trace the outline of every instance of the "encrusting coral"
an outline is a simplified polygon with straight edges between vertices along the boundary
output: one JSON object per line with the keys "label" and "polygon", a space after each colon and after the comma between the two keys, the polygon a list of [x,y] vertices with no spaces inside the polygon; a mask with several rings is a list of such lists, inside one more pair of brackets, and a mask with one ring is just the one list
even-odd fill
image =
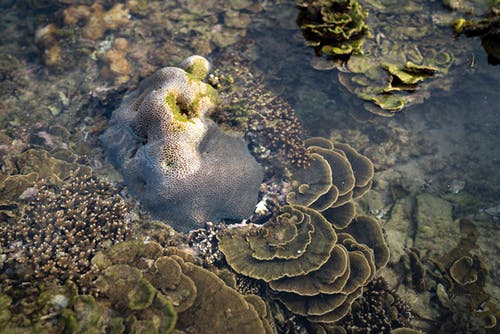
{"label": "encrusting coral", "polygon": [[24,216],[18,223],[0,225],[1,247],[6,253],[6,274],[11,277],[18,277],[21,281],[46,280],[62,283],[68,279],[81,280],[83,275],[90,269],[90,260],[95,253],[125,239],[130,234],[126,216],[128,211],[123,199],[111,185],[92,176],[73,174],[63,183],[56,186],[48,186],[41,181],[35,184],[32,195],[25,209]]}
{"label": "encrusting coral", "polygon": [[[236,281],[233,274],[227,270],[205,269],[198,264],[198,259],[173,247],[164,248],[154,241],[129,240],[114,245],[96,254],[92,259],[92,267],[88,273],[90,279],[77,285],[69,279],[63,286],[47,281],[24,284],[18,289],[14,284],[3,286],[0,295],[0,332],[39,332],[42,328],[44,333],[108,332],[115,333],[275,333],[267,303],[256,295],[242,295],[236,288]],[[83,290],[89,294],[79,294]]]}
{"label": "encrusting coral", "polygon": [[113,43],[113,47],[105,52],[102,58],[103,62],[108,66],[104,66],[101,70],[101,75],[105,78],[114,78],[116,83],[122,83],[127,82],[130,78],[129,76],[131,72],[131,66],[126,57],[128,50],[128,41],[124,38],[116,38]]}
{"label": "encrusting coral", "polygon": [[[251,301],[229,286],[214,273],[195,264],[193,257],[174,248],[163,248],[155,242],[128,241],[117,245],[97,255],[92,261],[98,269],[98,279],[94,282],[98,292],[111,301],[116,310],[124,309],[142,311],[135,313],[138,318],[137,322],[141,322],[140,316],[152,315],[147,309],[155,310],[155,300],[164,300],[168,303],[172,303],[176,316],[175,330],[191,333],[233,333],[237,331],[243,333],[271,333],[270,324],[264,319],[265,313],[258,313],[256,309],[263,301],[255,295],[258,300]],[[163,333],[170,333],[173,328],[172,317],[159,315],[156,319],[166,319],[165,325],[155,329]],[[151,327],[156,322],[146,324]],[[163,308],[156,308],[157,312]]]}
{"label": "encrusting coral", "polygon": [[225,256],[227,262],[237,273],[266,282],[271,296],[285,305],[292,313],[304,316],[312,323],[332,323],[341,319],[349,312],[351,304],[362,294],[364,288],[374,277],[376,270],[385,266],[389,258],[389,252],[380,226],[376,220],[366,216],[356,216],[352,200],[354,189],[358,187],[364,189],[357,194],[362,195],[369,186],[373,175],[373,166],[369,160],[347,145],[333,143],[323,138],[314,138],[305,142],[311,152],[321,152],[311,154],[311,166],[295,169],[290,178],[291,188],[287,198],[288,205],[282,207],[279,214],[262,225],[251,225],[235,228],[230,227],[218,235],[220,249]]}
{"label": "encrusting coral", "polygon": [[209,71],[209,63],[204,57],[192,56],[183,61],[180,68],[172,67],[163,68],[141,83],[138,89],[128,95],[113,115],[109,127],[101,138],[111,161],[120,169],[129,188],[155,216],[166,221],[176,229],[187,231],[206,222],[223,218],[240,219],[245,218],[253,212],[263,175],[262,169],[249,152],[244,141],[238,137],[224,133],[209,117],[218,100],[216,89],[202,81]]}
{"label": "encrusting coral", "polygon": [[122,318],[113,313],[111,309],[103,303],[98,303],[91,295],[78,295],[78,290],[73,282],[69,281],[63,286],[47,283],[37,287],[26,285],[21,289],[16,289],[0,294],[0,326],[2,333],[31,333],[35,332],[52,333],[73,333],[93,331],[102,332],[123,333],[125,328]]}

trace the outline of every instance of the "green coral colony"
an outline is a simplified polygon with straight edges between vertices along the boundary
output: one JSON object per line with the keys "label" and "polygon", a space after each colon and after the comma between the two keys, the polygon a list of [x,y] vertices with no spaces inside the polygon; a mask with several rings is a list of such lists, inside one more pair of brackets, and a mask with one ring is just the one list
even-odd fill
{"label": "green coral colony", "polygon": [[302,1],[298,0],[297,4],[301,11],[298,17],[297,22],[309,44],[318,48],[325,54],[335,56],[343,56],[361,52],[362,37],[368,31],[367,26],[365,21],[367,13],[362,10],[361,6],[357,1],[351,0],[322,0]]}
{"label": "green coral colony", "polygon": [[399,2],[383,1],[365,1],[363,6],[370,14],[363,10],[358,1],[344,1],[316,0],[314,1],[296,1],[301,11],[298,17],[298,23],[308,44],[315,46],[318,54],[326,58],[332,65],[325,66],[325,62],[316,61],[314,67],[320,69],[339,68],[339,80],[349,91],[367,102],[364,107],[369,111],[382,116],[392,116],[407,106],[419,103],[426,99],[433,87],[443,87],[429,79],[444,76],[454,61],[453,53],[464,52],[460,50],[452,50],[449,44],[438,34],[439,28],[432,22],[424,21],[426,16],[423,7],[418,2],[410,1],[402,14]]}

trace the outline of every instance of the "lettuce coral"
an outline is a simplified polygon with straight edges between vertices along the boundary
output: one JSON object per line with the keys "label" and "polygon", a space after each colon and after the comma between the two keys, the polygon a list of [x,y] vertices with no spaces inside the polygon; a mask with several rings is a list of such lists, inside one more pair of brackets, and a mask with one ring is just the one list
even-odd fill
{"label": "lettuce coral", "polygon": [[308,167],[292,169],[286,206],[281,207],[279,214],[262,225],[247,225],[237,228],[230,228],[218,234],[219,248],[228,263],[237,273],[266,282],[271,297],[279,301],[292,313],[305,317],[311,323],[334,323],[347,315],[354,301],[361,297],[364,287],[374,278],[376,271],[388,264],[389,250],[385,242],[381,227],[375,219],[356,214],[352,199],[361,196],[370,188],[374,173],[371,161],[347,144],[334,143],[324,138],[310,138],[304,142],[311,155],[311,163]]}

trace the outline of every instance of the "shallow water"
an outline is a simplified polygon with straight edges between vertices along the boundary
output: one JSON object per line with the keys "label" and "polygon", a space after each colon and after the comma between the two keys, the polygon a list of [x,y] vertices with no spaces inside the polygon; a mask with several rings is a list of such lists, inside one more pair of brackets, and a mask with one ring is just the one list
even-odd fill
{"label": "shallow water", "polygon": [[[298,11],[291,2],[265,2],[261,9],[251,13],[249,25],[234,30],[234,38],[252,43],[252,70],[262,73],[265,87],[288,102],[295,110],[304,127],[306,136],[323,136],[351,144],[374,162],[376,172],[372,192],[357,204],[360,211],[377,217],[387,233],[391,252],[401,256],[409,248],[419,248],[425,253],[436,253],[442,256],[462,238],[457,221],[463,217],[472,220],[479,234],[477,248],[472,251],[489,270],[484,288],[496,303],[500,298],[499,224],[500,216],[500,113],[500,66],[490,65],[478,37],[454,37],[451,29],[441,29],[448,44],[465,49],[445,77],[430,79],[437,82],[423,102],[407,107],[390,118],[373,115],[363,108],[364,102],[350,92],[339,82],[337,70],[317,71],[310,64],[315,56],[312,48],[306,45],[295,20]],[[189,15],[172,18],[169,22],[184,27],[174,33],[167,24],[159,26],[162,17],[174,12],[149,12],[132,15],[134,29],[119,31],[106,31],[104,37],[97,41],[81,40],[73,41],[68,45],[82,47],[76,59],[64,59],[58,66],[48,66],[42,60],[45,48],[34,42],[33,37],[37,28],[52,22],[63,23],[42,5],[34,11],[8,1],[1,4],[8,14],[1,26],[3,36],[10,36],[0,44],[3,65],[0,111],[0,121],[2,125],[2,157],[13,156],[33,147],[55,151],[71,149],[78,155],[86,155],[87,162],[100,174],[115,180],[121,179],[105,161],[96,136],[105,126],[111,112],[118,104],[125,91],[134,87],[140,79],[162,66],[175,64],[189,53],[200,53],[214,60],[224,49],[223,43],[195,43],[188,37],[223,28],[214,24],[223,11],[208,16],[201,29]],[[429,240],[421,240],[415,206],[406,220],[395,222],[391,214],[397,203],[406,200],[415,201],[421,194],[429,194],[448,203],[452,208],[451,220],[455,221],[454,232],[446,235],[429,234]],[[115,76],[105,76],[99,50],[107,49],[112,40],[118,36],[130,39],[132,66],[130,79],[120,83]],[[418,293],[400,284],[402,275],[398,258],[392,258],[390,267],[383,274],[405,299],[415,301],[415,307],[422,317],[432,318],[437,314],[426,310],[433,293]],[[148,53],[141,54],[142,39]],[[198,4],[201,12],[212,10]],[[427,6],[436,8],[437,4],[431,0]],[[95,56],[101,61],[90,61]]]}
{"label": "shallow water", "polygon": [[[410,153],[417,146],[425,144],[435,159],[443,159],[448,166],[439,180],[431,180],[438,175],[428,175],[430,184],[435,181],[434,187],[444,192],[454,177],[470,180],[470,190],[488,202],[496,200],[499,162],[497,145],[500,134],[498,128],[500,121],[500,95],[497,90],[500,74],[498,66],[488,64],[488,56],[481,46],[479,38],[454,37],[451,30],[443,30],[449,43],[461,45],[467,51],[457,59],[448,76],[435,81],[441,81],[430,93],[423,103],[408,107],[391,118],[374,117],[363,108],[363,102],[339,83],[336,70],[324,71],[314,70],[309,64],[314,57],[312,48],[305,46],[299,29],[293,26],[286,29],[269,29],[276,21],[272,19],[264,23],[257,24],[254,31],[259,56],[255,62],[257,68],[268,75],[268,87],[282,96],[292,105],[303,122],[307,134],[329,136],[340,130],[350,129],[359,131],[368,136],[370,143],[383,146],[387,142],[400,140],[397,136],[405,136],[402,150]],[[492,179],[487,180],[491,188],[477,184],[482,175],[489,175]],[[405,155],[397,157],[399,164],[407,162],[409,157]],[[416,152],[412,152],[414,163],[423,157]],[[349,142],[357,139],[341,138]],[[378,169],[387,169],[381,164]]]}
{"label": "shallow water", "polygon": [[[377,215],[388,232],[394,227],[390,212],[399,195],[395,195],[396,189],[402,188],[407,196],[430,193],[442,198],[451,199],[454,195],[467,194],[480,201],[473,210],[463,202],[453,202],[453,219],[468,217],[476,220],[481,233],[477,253],[482,255],[489,268],[488,291],[498,299],[500,290],[496,282],[499,276],[498,250],[500,237],[498,217],[493,217],[489,222],[483,221],[485,212],[497,212],[500,195],[500,149],[497,145],[500,141],[500,96],[498,89],[500,78],[500,68],[490,63],[479,38],[454,37],[450,28],[442,30],[448,43],[466,50],[450,69],[449,73],[430,92],[430,96],[422,103],[405,108],[391,118],[373,116],[363,108],[364,102],[349,92],[338,80],[336,70],[322,71],[314,70],[310,64],[314,53],[313,49],[304,45],[301,31],[295,26],[288,26],[276,29],[268,29],[277,21],[273,19],[256,25],[254,32],[259,56],[256,60],[256,67],[269,74],[268,86],[282,96],[295,108],[304,125],[307,134],[330,137],[350,143],[371,158],[375,165],[376,173],[374,186],[365,205],[371,213]],[[425,251],[442,253],[445,240],[458,240],[461,234],[457,231],[447,235],[434,235],[425,246]],[[408,239],[398,241],[407,247],[418,246],[413,230]]]}

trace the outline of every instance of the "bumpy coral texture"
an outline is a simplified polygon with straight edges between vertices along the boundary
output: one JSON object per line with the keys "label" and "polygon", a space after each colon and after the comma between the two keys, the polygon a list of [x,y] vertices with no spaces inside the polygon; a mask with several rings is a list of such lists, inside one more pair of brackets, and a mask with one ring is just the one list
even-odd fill
{"label": "bumpy coral texture", "polygon": [[109,129],[103,134],[102,139],[110,160],[121,170],[130,189],[157,218],[165,220],[178,230],[186,231],[198,226],[204,222],[224,218],[242,219],[251,214],[255,205],[259,188],[263,175],[261,167],[249,153],[245,143],[241,138],[224,133],[208,116],[217,103],[217,93],[211,86],[201,81],[208,74],[209,64],[207,60],[199,56],[192,56],[181,63],[182,68],[164,67],[142,82],[137,90],[129,94],[113,114]]}
{"label": "bumpy coral texture", "polygon": [[[42,181],[36,182],[34,196],[26,207],[23,219],[15,224],[0,224],[0,248],[8,249],[5,273],[15,279],[26,281],[39,281],[44,280],[62,283],[68,279],[74,279],[79,283],[85,282],[85,276],[90,267],[90,259],[98,251],[117,242],[125,240],[129,235],[127,208],[123,199],[111,185],[92,176],[79,175],[77,171],[70,173],[68,180],[57,186],[51,186]],[[0,291],[4,287],[0,277]]]}

